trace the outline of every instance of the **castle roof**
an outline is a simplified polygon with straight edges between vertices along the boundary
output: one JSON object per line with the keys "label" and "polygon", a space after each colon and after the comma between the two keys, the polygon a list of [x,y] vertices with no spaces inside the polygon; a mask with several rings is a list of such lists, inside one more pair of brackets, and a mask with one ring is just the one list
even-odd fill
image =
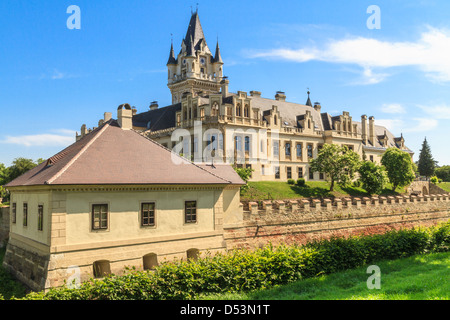
{"label": "castle roof", "polygon": [[11,187],[41,185],[114,185],[118,184],[167,185],[181,184],[186,185],[217,185],[244,184],[237,174],[234,169],[219,165],[209,168],[195,164],[163,147],[163,146],[133,130],[122,130],[117,121],[112,119],[108,121],[65,149],[6,185],[6,187]]}
{"label": "castle roof", "polygon": [[200,49],[200,44],[203,40],[205,45],[204,52],[211,53],[206,43],[205,37],[203,31],[197,11],[192,14],[186,34],[184,39],[186,47],[191,49],[194,52]]}

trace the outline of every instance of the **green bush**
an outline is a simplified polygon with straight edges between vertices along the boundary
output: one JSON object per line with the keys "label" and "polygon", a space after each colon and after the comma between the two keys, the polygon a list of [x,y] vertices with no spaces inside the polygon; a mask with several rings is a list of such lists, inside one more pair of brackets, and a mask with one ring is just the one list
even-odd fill
{"label": "green bush", "polygon": [[288,179],[287,182],[288,184],[293,185],[295,184],[295,180],[293,179]]}
{"label": "green bush", "polygon": [[434,176],[430,178],[430,182],[434,184],[437,184],[439,181],[438,177]]}
{"label": "green bush", "polygon": [[124,276],[109,276],[103,279],[82,283],[80,289],[54,288],[45,293],[31,293],[24,299],[92,300],[107,299],[122,300],[171,299],[194,299],[200,294],[215,293],[226,293],[258,290],[295,281],[304,278],[308,278],[370,264],[381,260],[403,258],[417,254],[446,251],[450,250],[450,221],[444,224],[428,228],[404,229],[377,235],[330,239],[312,242],[303,246],[293,245],[268,246],[255,250],[238,249],[213,255],[208,254],[197,261],[179,261],[162,263],[154,272],[140,271],[129,269]]}
{"label": "green bush", "polygon": [[297,179],[297,185],[300,186],[304,186],[305,184],[305,180],[304,178],[301,178]]}

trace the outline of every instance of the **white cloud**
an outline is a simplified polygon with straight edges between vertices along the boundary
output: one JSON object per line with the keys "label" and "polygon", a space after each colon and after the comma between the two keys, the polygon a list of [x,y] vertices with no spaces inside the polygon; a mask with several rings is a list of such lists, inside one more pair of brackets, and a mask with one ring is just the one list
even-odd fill
{"label": "white cloud", "polygon": [[376,119],[374,124],[386,127],[389,131],[397,133],[401,133],[401,132],[405,133],[422,132],[430,131],[434,129],[438,126],[438,120],[430,118],[414,118],[410,119],[404,119],[406,120],[398,119]]}
{"label": "white cloud", "polygon": [[367,80],[367,84],[380,82],[386,78],[387,74],[374,73],[373,69],[386,69],[395,67],[412,66],[419,68],[431,79],[435,81],[444,82],[450,81],[450,31],[445,29],[439,29],[428,27],[426,31],[422,33],[416,42],[386,41],[362,37],[354,37],[341,40],[333,40],[328,42],[324,48],[308,47],[298,49],[278,48],[251,54],[255,58],[270,58],[287,60],[301,63],[314,60],[342,64],[355,64],[363,68],[363,75]]}
{"label": "white cloud", "polygon": [[405,108],[400,104],[393,103],[391,104],[383,104],[381,108],[381,111],[385,113],[396,114],[402,114],[406,112]]}
{"label": "white cloud", "polygon": [[405,126],[405,124],[403,120],[399,119],[376,119],[375,122],[376,125],[384,126],[386,128],[390,131],[393,132],[401,132]]}
{"label": "white cloud", "polygon": [[438,104],[436,105],[427,105],[429,106],[419,105],[419,106],[424,112],[433,117],[439,119],[450,119],[450,106],[443,104]]}
{"label": "white cloud", "polygon": [[42,147],[43,146],[47,147],[60,146],[67,146],[75,142],[75,132],[70,130],[60,129],[56,131],[58,131],[64,134],[37,134],[33,135],[11,136],[7,136],[4,140],[0,141],[2,143],[21,145],[29,147],[36,146]]}

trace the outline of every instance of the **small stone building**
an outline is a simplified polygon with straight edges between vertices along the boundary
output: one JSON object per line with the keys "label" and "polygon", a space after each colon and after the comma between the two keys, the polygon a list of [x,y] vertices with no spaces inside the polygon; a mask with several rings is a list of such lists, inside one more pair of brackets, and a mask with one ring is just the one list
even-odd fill
{"label": "small stone building", "polygon": [[230,165],[195,164],[176,154],[132,129],[132,111],[129,105],[121,105],[118,109],[118,120],[110,119],[111,114],[106,114],[103,123],[70,146],[5,186],[11,192],[10,234],[3,265],[15,276],[35,291],[61,285],[74,279],[82,281],[110,273],[120,274],[126,266],[134,266],[140,269],[150,269],[165,259],[180,258],[194,258],[200,253],[206,251],[214,252],[225,249],[222,225],[231,219],[239,209],[239,190],[243,182]]}

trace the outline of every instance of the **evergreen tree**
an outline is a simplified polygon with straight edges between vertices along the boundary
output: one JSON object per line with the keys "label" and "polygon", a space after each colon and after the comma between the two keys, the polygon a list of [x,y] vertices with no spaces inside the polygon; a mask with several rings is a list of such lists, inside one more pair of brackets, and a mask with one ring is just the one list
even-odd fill
{"label": "evergreen tree", "polygon": [[425,137],[424,142],[423,140],[422,148],[419,155],[418,166],[418,170],[420,175],[428,178],[434,175],[436,166],[436,162],[433,158],[432,156],[430,147]]}

